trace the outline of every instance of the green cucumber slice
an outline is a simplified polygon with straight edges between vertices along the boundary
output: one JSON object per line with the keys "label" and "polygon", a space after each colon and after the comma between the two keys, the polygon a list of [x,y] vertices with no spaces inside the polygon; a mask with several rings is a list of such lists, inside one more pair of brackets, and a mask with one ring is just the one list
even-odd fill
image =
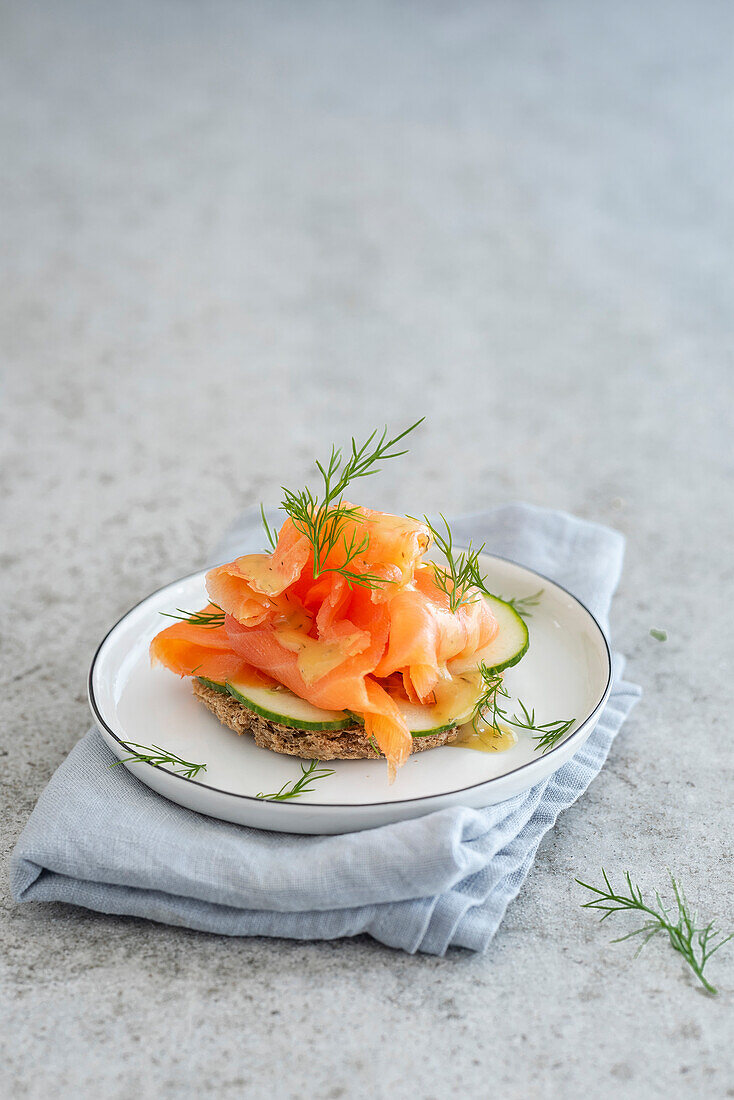
{"label": "green cucumber slice", "polygon": [[478,676],[456,676],[458,689],[452,701],[451,713],[447,714],[446,705],[414,704],[398,699],[398,706],[413,737],[431,736],[445,731],[469,721],[473,714],[476,703],[482,692],[482,687],[478,685]]}
{"label": "green cucumber slice", "polygon": [[197,680],[203,685],[217,692],[225,695],[229,694],[225,683],[217,682],[204,677],[197,677]]}
{"label": "green cucumber slice", "polygon": [[421,737],[430,736],[444,732],[456,726],[464,724],[472,717],[474,708],[470,707],[467,712],[447,720],[435,707],[409,703],[401,701],[398,706],[410,730],[413,737]]}
{"label": "green cucumber slice", "polygon": [[345,711],[325,710],[317,707],[297,696],[288,689],[280,685],[272,686],[253,685],[242,681],[227,681],[227,690],[232,697],[258,715],[271,721],[293,728],[311,731],[338,730],[353,725],[353,718]]}
{"label": "green cucumber slice", "polygon": [[526,623],[511,605],[495,596],[485,595],[485,599],[489,605],[500,629],[493,641],[486,647],[469,658],[450,661],[449,668],[453,675],[478,669],[480,663],[484,663],[489,672],[498,673],[517,664],[527,652],[529,645],[529,635]]}

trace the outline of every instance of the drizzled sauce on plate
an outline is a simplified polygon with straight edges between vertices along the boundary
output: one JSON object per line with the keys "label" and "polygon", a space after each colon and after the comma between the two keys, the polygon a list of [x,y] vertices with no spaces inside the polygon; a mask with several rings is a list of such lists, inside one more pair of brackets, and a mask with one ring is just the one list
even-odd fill
{"label": "drizzled sauce on plate", "polygon": [[461,727],[458,739],[451,743],[451,747],[458,747],[467,748],[482,752],[503,752],[513,747],[517,741],[517,735],[510,729],[497,729],[478,720],[475,727],[472,722],[467,723]]}

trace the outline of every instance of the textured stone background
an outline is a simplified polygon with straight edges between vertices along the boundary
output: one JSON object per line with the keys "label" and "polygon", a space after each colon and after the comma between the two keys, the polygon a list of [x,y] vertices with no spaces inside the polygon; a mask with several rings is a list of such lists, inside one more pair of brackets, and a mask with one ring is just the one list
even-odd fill
{"label": "textured stone background", "polygon": [[[636,960],[584,911],[573,878],[628,867],[649,887],[673,867],[705,910],[733,925],[731,789],[732,409],[733,6],[724,2],[315,3],[7,2],[2,8],[0,86],[2,425],[2,768],[6,857],[47,779],[88,724],[84,673],[100,635],[130,604],[171,578],[194,569],[236,510],[302,480],[332,439],[428,414],[410,459],[370,485],[366,501],[396,509],[460,511],[521,497],[615,525],[629,537],[628,563],[613,618],[614,638],[646,694],[588,795],[560,819],[487,957],[407,958],[364,940],[319,944],[228,940],[60,907],[14,906],[2,891],[2,1076],[12,1097],[487,1097],[734,1096],[731,1032],[734,950],[711,965],[723,992],[708,1000],[661,941]],[[651,625],[669,630],[665,645],[648,637]]]}

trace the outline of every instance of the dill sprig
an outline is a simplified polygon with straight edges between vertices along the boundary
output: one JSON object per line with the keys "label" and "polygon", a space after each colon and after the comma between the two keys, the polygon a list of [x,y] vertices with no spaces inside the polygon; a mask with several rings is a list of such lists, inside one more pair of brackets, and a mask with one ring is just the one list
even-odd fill
{"label": "dill sprig", "polygon": [[484,551],[484,544],[478,549],[474,551],[471,540],[467,549],[458,553],[454,553],[453,534],[450,526],[444,515],[439,514],[446,530],[445,534],[437,530],[426,515],[424,521],[429,530],[435,545],[445,558],[446,564],[445,568],[431,562],[437,586],[448,596],[450,611],[455,612],[462,606],[476,602],[478,595],[477,589],[487,592],[479,565],[479,555]]}
{"label": "dill sprig", "polygon": [[734,932],[722,938],[723,933],[716,929],[713,921],[701,927],[697,927],[698,913],[691,909],[680,884],[669,870],[675,902],[675,907],[665,905],[659,892],[655,891],[656,907],[649,905],[644,901],[640,886],[633,885],[629,872],[625,873],[628,893],[617,894],[612,887],[606,871],[602,868],[605,889],[600,888],[576,879],[578,884],[598,896],[582,904],[583,908],[602,910],[601,922],[615,913],[629,910],[643,913],[647,918],[642,926],[612,941],[616,943],[641,935],[645,936],[634,954],[636,958],[645,945],[659,932],[667,934],[671,947],[681,955],[709,993],[716,994],[718,990],[704,977],[704,969],[711,956],[734,937]]}
{"label": "dill sprig", "polygon": [[200,764],[189,762],[157,745],[147,746],[128,741],[122,742],[131,755],[125,758],[115,761],[110,767],[131,761],[151,764],[156,767],[166,764],[171,764],[175,766],[175,774],[179,774],[188,779],[192,779],[201,771],[208,767],[205,763]]}
{"label": "dill sprig", "polygon": [[558,743],[571,728],[576,719],[560,720],[536,725],[534,708],[529,711],[522,701],[518,699],[518,704],[523,714],[519,719],[516,713],[510,723],[518,728],[529,731],[536,743],[535,749],[542,749],[543,754]]}
{"label": "dill sprig", "polygon": [[532,613],[531,609],[537,607],[545,590],[542,588],[536,592],[525,597],[513,597],[509,598],[501,597],[505,603],[509,604],[522,618],[526,620],[532,617]]}
{"label": "dill sprig", "polygon": [[270,527],[265,513],[263,504],[261,502],[260,507],[261,518],[268,544],[265,551],[267,553],[271,553],[277,547],[277,533]]}
{"label": "dill sprig", "polygon": [[314,789],[308,784],[336,773],[330,769],[318,769],[318,760],[312,760],[308,768],[301,762],[302,776],[291,784],[288,782],[284,783],[278,792],[267,794],[261,792],[256,795],[258,799],[277,801],[284,801],[300,797],[303,793],[309,793]]}
{"label": "dill sprig", "polygon": [[216,612],[201,611],[197,612],[192,612],[177,608],[177,614],[172,613],[158,612],[162,615],[185,623],[210,629],[214,629],[223,626],[225,618],[225,612],[215,604],[211,606],[218,607]]}
{"label": "dill sprig", "polygon": [[435,545],[444,556],[446,563],[445,569],[432,562],[438,587],[448,596],[451,611],[456,612],[461,606],[475,602],[479,593],[498,599],[512,607],[524,619],[532,617],[532,608],[537,607],[544,589],[525,597],[498,597],[488,589],[485,575],[480,568],[479,559],[485,548],[485,542],[475,551],[471,539],[466,549],[456,553],[454,549],[453,536],[450,525],[444,515],[440,514],[445,530],[445,534],[436,529],[427,516],[423,517]]}
{"label": "dill sprig", "polygon": [[[380,472],[377,463],[406,454],[408,450],[396,450],[396,445],[423,422],[422,418],[389,440],[386,427],[378,439],[376,429],[359,447],[352,437],[350,453],[343,454],[342,449],[333,445],[328,461],[324,464],[317,460],[316,465],[322,479],[321,493],[314,493],[309,487],[295,492],[284,487],[281,506],[299,532],[307,537],[313,550],[313,575],[316,579],[324,572],[340,573],[350,586],[355,585],[373,589],[388,581],[376,573],[358,569],[355,565],[370,545],[367,531],[358,532],[357,527],[361,520],[360,510],[345,503],[342,495],[353,481]],[[339,549],[343,559],[340,564],[327,566],[326,561]],[[347,538],[348,527],[352,530]]]}
{"label": "dill sprig", "polygon": [[478,668],[485,688],[476,704],[472,720],[475,731],[479,732],[477,723],[481,720],[498,734],[502,732],[501,723],[527,731],[535,742],[535,750],[541,749],[543,755],[556,745],[573,726],[575,719],[559,720],[542,724],[536,722],[534,708],[530,709],[518,698],[518,704],[521,714],[516,712],[510,717],[508,710],[500,700],[509,700],[510,696],[503,686],[502,674],[490,670],[483,661]]}
{"label": "dill sprig", "polygon": [[484,691],[476,702],[472,720],[475,731],[479,733],[477,724],[480,720],[497,732],[502,732],[499,723],[508,721],[507,714],[498,700],[498,696],[509,700],[509,694],[504,688],[501,674],[491,672],[483,661],[478,668],[483,681]]}

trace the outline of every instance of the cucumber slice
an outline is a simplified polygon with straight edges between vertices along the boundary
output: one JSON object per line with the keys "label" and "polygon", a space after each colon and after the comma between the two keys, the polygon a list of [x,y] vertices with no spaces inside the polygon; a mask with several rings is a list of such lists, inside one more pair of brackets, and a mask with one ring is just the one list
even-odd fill
{"label": "cucumber slice", "polygon": [[311,731],[338,730],[355,724],[353,718],[345,711],[324,710],[309,703],[281,685],[264,687],[243,682],[228,681],[226,686],[230,695],[239,702],[263,718],[293,728]]}
{"label": "cucumber slice", "polygon": [[440,733],[466,722],[472,717],[476,703],[482,692],[481,679],[475,674],[470,673],[465,675],[457,675],[453,681],[437,688],[439,698],[436,704],[415,704],[402,700],[397,700],[397,704],[413,737],[428,736]]}
{"label": "cucumber slice", "polygon": [[486,595],[485,597],[499,626],[499,630],[493,641],[486,647],[469,658],[450,661],[449,668],[453,675],[477,669],[480,663],[484,663],[489,672],[500,672],[517,664],[526,653],[529,645],[529,638],[527,625],[515,609],[509,604],[495,596]]}
{"label": "cucumber slice", "polygon": [[474,709],[473,705],[460,715],[447,719],[445,715],[438,707],[417,705],[407,702],[399,702],[399,708],[410,730],[413,737],[419,737],[430,736],[444,732],[456,726],[463,725],[471,719]]}
{"label": "cucumber slice", "polygon": [[198,681],[205,686],[217,692],[225,695],[229,694],[225,683],[218,682],[202,677],[197,677]]}

